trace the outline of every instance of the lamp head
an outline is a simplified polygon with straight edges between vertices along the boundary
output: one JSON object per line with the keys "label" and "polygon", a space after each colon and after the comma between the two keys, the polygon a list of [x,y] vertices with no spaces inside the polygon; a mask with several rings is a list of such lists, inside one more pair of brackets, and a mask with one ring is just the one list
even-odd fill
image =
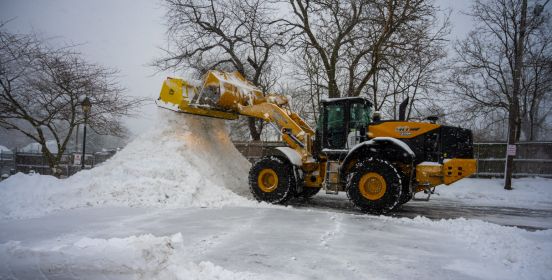
{"label": "lamp head", "polygon": [[91,103],[88,97],[84,97],[86,98],[81,102],[82,109],[84,113],[89,113],[91,108]]}

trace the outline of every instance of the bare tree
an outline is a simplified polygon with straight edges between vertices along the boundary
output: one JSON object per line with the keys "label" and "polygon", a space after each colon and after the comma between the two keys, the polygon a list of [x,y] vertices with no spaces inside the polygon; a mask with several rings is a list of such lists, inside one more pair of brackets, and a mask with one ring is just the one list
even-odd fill
{"label": "bare tree", "polygon": [[291,57],[289,64],[293,65],[291,74],[293,83],[293,86],[288,86],[286,91],[291,95],[293,100],[292,105],[293,109],[299,109],[300,114],[310,125],[315,125],[319,117],[319,108],[321,100],[325,95],[327,87],[324,86],[326,82],[324,73],[320,59],[313,49],[307,47],[295,52]]}
{"label": "bare tree", "polygon": [[[477,28],[457,47],[458,65],[452,77],[453,82],[457,88],[456,93],[464,97],[469,104],[472,113],[478,113],[483,112],[488,115],[500,110],[508,120],[508,145],[514,145],[520,138],[524,119],[529,122],[531,138],[533,138],[532,128],[536,125],[535,114],[540,114],[543,98],[550,93],[550,61],[552,57],[552,50],[549,43],[552,37],[549,11],[543,10],[549,1],[531,1],[531,7],[527,0],[518,1],[510,0],[493,0],[485,1],[477,0],[474,5],[471,14],[478,23]],[[511,189],[511,176],[514,155],[508,153],[506,162],[505,189]],[[546,108],[544,114],[551,112]],[[541,77],[544,73],[548,78]]]}
{"label": "bare tree", "polygon": [[[529,35],[534,36],[527,41],[525,46],[524,61],[524,70],[521,76],[521,88],[520,105],[521,127],[520,132],[524,132],[526,140],[532,141],[539,139],[539,134],[546,130],[547,118],[552,115],[552,108],[551,104],[552,100],[552,72],[552,24],[550,24],[550,13],[542,14],[539,10],[541,6],[534,6],[533,17],[529,22]],[[539,16],[535,17],[537,13],[541,13]]]}
{"label": "bare tree", "polygon": [[[222,1],[202,0],[164,0],[167,9],[168,41],[165,57],[156,61],[155,65],[163,70],[170,69],[193,70],[201,75],[210,69],[237,70],[246,78],[265,92],[269,91],[274,82],[273,74],[270,70],[276,56],[285,44],[284,34],[276,27],[277,20],[273,18],[274,11],[268,0],[226,0]],[[252,140],[259,140],[263,123],[249,117],[248,123]]]}
{"label": "bare tree", "polygon": [[441,101],[439,97],[444,80],[441,74],[447,69],[446,53],[447,42],[446,37],[450,32],[450,24],[447,14],[441,19],[435,15],[421,22],[413,29],[411,34],[403,35],[408,38],[408,47],[391,49],[381,63],[378,71],[374,74],[372,86],[373,90],[371,94],[375,110],[389,112],[390,118],[399,119],[399,104],[408,99],[408,103],[405,108],[405,119],[422,119],[429,114],[436,114],[443,118],[444,114],[437,103]]}
{"label": "bare tree", "polygon": [[[141,100],[132,99],[122,95],[123,89],[117,84],[116,71],[85,61],[82,55],[67,48],[54,48],[48,47],[34,36],[12,34],[1,28],[0,33],[0,127],[18,131],[41,145],[43,154],[56,175],[58,165],[75,128],[85,122],[80,105],[83,97],[87,95],[93,105],[88,117],[88,125],[96,132],[106,134],[119,135],[123,132],[120,117],[130,114],[130,110],[141,104]],[[52,137],[55,142],[57,151],[51,151],[46,144]]]}
{"label": "bare tree", "polygon": [[286,22],[288,27],[295,32],[293,36],[296,48],[311,48],[318,57],[324,74],[324,84],[319,85],[325,89],[330,98],[345,96],[358,96],[362,94],[368,94],[367,89],[382,63],[392,50],[410,48],[408,35],[414,34],[414,30],[421,24],[434,14],[435,8],[429,1],[417,0],[393,1],[395,0],[379,1],[351,0],[343,1],[332,0],[328,1],[314,0],[289,0],[293,14]]}
{"label": "bare tree", "polygon": [[[552,47],[552,29],[549,10],[545,8],[549,1],[529,1],[524,38],[520,45],[522,1],[500,0],[475,1],[471,14],[478,24],[465,40],[459,43],[456,48],[457,58],[450,82],[455,86],[454,95],[464,102],[463,116],[482,121],[491,125],[507,118],[510,111],[515,115],[513,121],[513,141],[519,141],[524,131],[527,140],[534,140],[536,135],[535,129],[543,125],[550,112],[549,102],[552,85],[551,75]],[[516,69],[519,65],[519,90],[514,90]],[[523,59],[516,63],[516,58],[523,49]]]}

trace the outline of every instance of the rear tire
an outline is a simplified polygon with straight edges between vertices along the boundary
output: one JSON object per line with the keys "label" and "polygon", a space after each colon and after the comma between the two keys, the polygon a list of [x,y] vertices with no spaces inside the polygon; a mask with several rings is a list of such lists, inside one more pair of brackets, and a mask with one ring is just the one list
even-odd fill
{"label": "rear tire", "polygon": [[373,214],[379,214],[386,213],[394,209],[399,203],[402,191],[402,185],[400,173],[397,170],[390,162],[376,158],[369,158],[371,159],[363,160],[356,164],[354,170],[348,178],[346,188],[347,195],[353,204],[362,211]]}
{"label": "rear tire", "polygon": [[256,200],[277,204],[282,204],[294,196],[295,191],[296,181],[294,174],[293,167],[287,160],[276,156],[271,156],[267,157],[263,157],[252,166],[249,173],[249,183],[251,192]]}

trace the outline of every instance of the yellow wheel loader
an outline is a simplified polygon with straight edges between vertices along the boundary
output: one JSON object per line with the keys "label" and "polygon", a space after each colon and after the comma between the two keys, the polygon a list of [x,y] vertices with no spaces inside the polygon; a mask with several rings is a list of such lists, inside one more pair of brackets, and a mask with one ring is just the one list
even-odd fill
{"label": "yellow wheel loader", "polygon": [[211,70],[205,75],[201,85],[194,85],[182,79],[168,77],[163,84],[158,102],[159,106],[184,113],[231,120],[243,116],[258,118],[275,125],[287,146],[276,148],[252,165],[249,176],[250,189],[256,200],[274,203],[284,203],[294,196],[311,197],[323,189],[329,194],[344,191],[355,206],[365,212],[380,214],[385,213],[410,200],[416,192],[424,192],[429,196],[437,185],[447,185],[475,173],[477,163],[473,158],[472,135],[470,130],[437,124],[433,121],[427,122],[412,122],[372,118],[372,104],[367,99],[358,97],[327,99],[323,101],[316,129],[311,128],[303,119],[289,108],[287,97],[276,94],[264,94],[236,72],[230,73]]}

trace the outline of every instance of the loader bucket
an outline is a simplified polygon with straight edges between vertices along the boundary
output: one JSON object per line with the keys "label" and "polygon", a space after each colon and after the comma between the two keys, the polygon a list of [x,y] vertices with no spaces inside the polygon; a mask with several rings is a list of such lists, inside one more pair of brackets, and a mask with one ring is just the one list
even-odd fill
{"label": "loader bucket", "polygon": [[158,106],[179,112],[202,116],[232,120],[238,118],[237,114],[213,107],[208,104],[202,104],[193,98],[198,98],[200,89],[184,80],[176,78],[167,78],[163,84],[157,104]]}

